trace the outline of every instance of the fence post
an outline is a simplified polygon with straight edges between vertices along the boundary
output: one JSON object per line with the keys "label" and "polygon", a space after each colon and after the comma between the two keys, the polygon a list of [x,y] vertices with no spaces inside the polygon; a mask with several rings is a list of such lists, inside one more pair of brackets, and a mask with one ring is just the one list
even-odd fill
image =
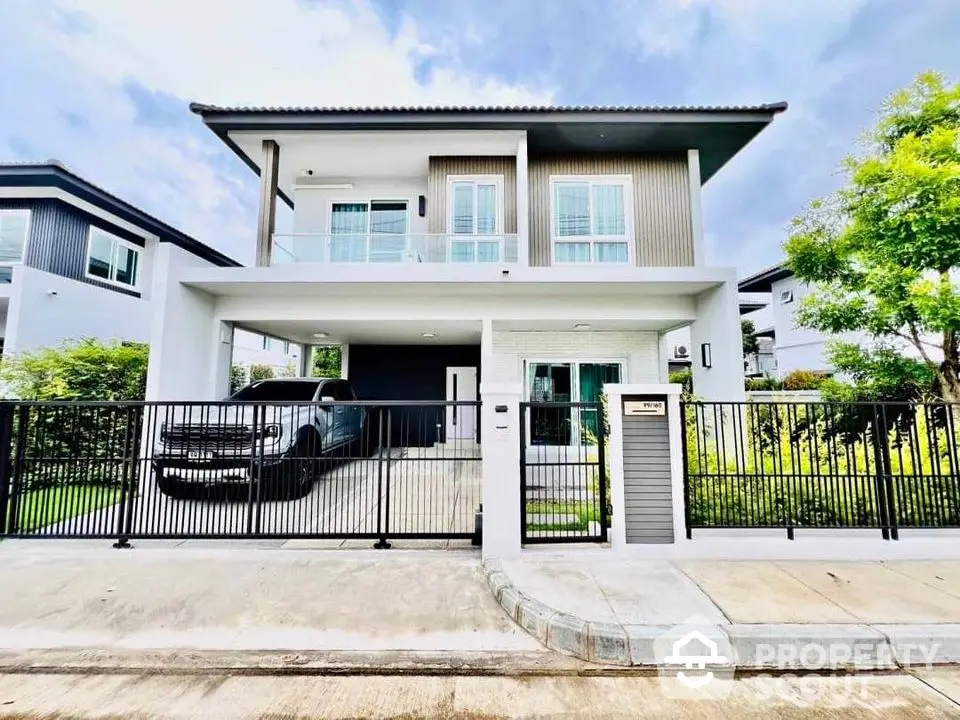
{"label": "fence post", "polygon": [[609,519],[607,511],[607,484],[608,480],[606,469],[605,444],[605,429],[606,419],[603,412],[604,404],[598,403],[597,411],[598,419],[597,426],[599,474],[600,478],[599,489],[601,535],[600,541],[605,543],[608,539],[608,527]]}
{"label": "fence post", "polygon": [[256,472],[256,466],[257,454],[256,452],[257,418],[259,407],[255,405],[252,409],[252,419],[250,436],[250,459],[248,471],[248,487],[247,510],[246,535],[253,534],[254,516],[254,487]]}
{"label": "fence post", "polygon": [[[681,439],[682,464],[683,480],[684,512],[685,535],[688,540],[692,540],[691,515],[691,504],[689,474],[688,443],[686,423],[687,413],[687,404],[681,400],[679,404]],[[696,422],[696,415],[694,419]]]}
{"label": "fence post", "polygon": [[520,451],[519,458],[520,492],[519,498],[520,526],[521,530],[520,539],[521,544],[527,541],[527,490],[526,433],[528,405],[522,402],[519,405],[519,416],[518,420]]}
{"label": "fence post", "polygon": [[890,481],[890,469],[891,465],[888,441],[889,429],[884,406],[874,403],[873,410],[874,420],[873,425],[874,431],[873,435],[875,471],[875,486],[879,520],[883,540],[898,539],[896,528],[894,527],[895,519],[890,516],[892,500],[889,496],[892,489]]}
{"label": "fence post", "polygon": [[132,488],[130,488],[129,455],[131,444],[132,428],[130,408],[126,414],[126,425],[124,434],[122,455],[123,459],[120,490],[120,499],[117,520],[117,542],[113,544],[113,549],[123,549],[130,548],[129,537],[129,526],[128,507],[132,507],[131,499],[133,495]]}
{"label": "fence post", "polygon": [[14,405],[3,401],[0,405],[0,536],[5,535],[7,531],[9,519],[8,514],[8,506],[10,498],[10,484],[12,477],[11,455],[13,434]]}
{"label": "fence post", "polygon": [[11,490],[8,501],[9,511],[9,521],[7,525],[7,534],[11,535],[18,534],[19,508],[20,497],[22,492],[23,472],[26,451],[29,417],[29,406],[21,404],[18,411],[17,435],[15,456],[10,481]]}
{"label": "fence post", "polygon": [[[387,418],[387,423],[385,435],[386,439],[386,487],[384,504],[383,481],[383,467],[384,457],[381,446],[380,463],[378,469],[378,531],[379,538],[373,547],[377,549],[389,549],[392,545],[387,539],[389,528],[391,458],[392,450],[392,409],[388,407],[386,412]],[[383,408],[380,412],[382,429]],[[381,522],[381,511],[382,513],[382,525]]]}

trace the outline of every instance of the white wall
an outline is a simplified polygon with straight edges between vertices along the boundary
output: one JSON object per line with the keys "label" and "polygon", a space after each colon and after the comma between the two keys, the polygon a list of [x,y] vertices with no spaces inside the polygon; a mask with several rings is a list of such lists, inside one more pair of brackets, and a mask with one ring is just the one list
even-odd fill
{"label": "white wall", "polygon": [[[845,333],[829,337],[815,330],[798,327],[795,317],[803,298],[813,292],[809,286],[800,281],[794,276],[772,283],[771,308],[776,335],[775,350],[778,375],[782,377],[795,370],[832,370],[825,354],[828,339],[835,339],[857,344],[861,344],[867,340],[866,336],[860,333]],[[793,302],[781,303],[781,293],[788,290],[793,292]]]}
{"label": "white wall", "polygon": [[[744,376],[741,325],[739,311],[739,302],[736,280],[732,273],[730,279],[721,285],[701,293],[697,298],[697,319],[690,325],[693,381],[696,395],[705,400],[739,402],[744,402]],[[711,368],[704,367],[702,361],[702,346],[705,342],[709,344],[711,353]]]}
{"label": "white wall", "polygon": [[57,346],[70,339],[95,338],[106,341],[114,339],[147,342],[150,338],[151,306],[147,301],[21,265],[15,267],[7,316],[4,351],[7,354]]}
{"label": "white wall", "polygon": [[658,334],[654,332],[552,332],[498,331],[494,320],[493,345],[493,367],[488,370],[484,368],[484,382],[513,383],[525,383],[523,365],[525,360],[551,360],[558,361],[599,360],[622,361],[625,365],[626,376],[620,382],[657,382],[660,374],[659,361]]}
{"label": "white wall", "polygon": [[[207,262],[170,243],[162,243],[157,253],[153,289],[153,311],[150,333],[150,356],[147,381],[146,400],[212,400],[222,396],[224,353],[220,346],[224,344],[221,324],[214,319],[215,299],[207,293],[182,285],[178,279],[184,268],[210,265]],[[229,353],[225,354],[229,365]]]}
{"label": "white wall", "polygon": [[294,194],[294,233],[329,233],[330,207],[331,202],[368,202],[372,200],[406,200],[408,205],[408,232],[414,234],[427,233],[427,218],[418,216],[418,195],[427,195],[427,176],[420,178],[374,179],[348,179],[353,185],[353,189],[333,190],[309,189],[298,188]]}

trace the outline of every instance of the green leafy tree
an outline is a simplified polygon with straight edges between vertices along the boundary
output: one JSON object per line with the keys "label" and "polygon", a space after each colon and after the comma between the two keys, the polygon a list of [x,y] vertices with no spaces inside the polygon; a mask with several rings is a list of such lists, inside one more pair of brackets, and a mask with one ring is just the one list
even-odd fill
{"label": "green leafy tree", "polygon": [[272,366],[264,364],[252,364],[250,368],[250,382],[275,378],[275,373]]}
{"label": "green leafy tree", "polygon": [[[815,287],[796,313],[799,325],[832,334],[858,330],[875,338],[884,349],[872,352],[834,344],[832,362],[858,369],[862,383],[878,393],[884,392],[894,371],[916,378],[918,393],[930,375],[939,398],[960,403],[960,272],[960,85],[949,85],[941,75],[926,72],[912,86],[893,95],[883,106],[878,122],[868,134],[862,153],[845,161],[846,185],[834,195],[816,202],[794,224],[786,249],[791,270],[802,280]],[[894,359],[907,345],[915,350],[925,371]]]}
{"label": "green leafy tree", "polygon": [[4,356],[0,370],[0,377],[6,396],[26,400],[77,400],[124,401],[144,399],[149,350],[148,345],[136,343],[106,343],[93,339],[66,342],[58,347]]}
{"label": "green leafy tree", "polygon": [[341,348],[338,346],[330,346],[328,347],[318,347],[314,348],[313,374],[316,377],[339,378],[341,374]]}
{"label": "green leafy tree", "polygon": [[759,353],[759,342],[757,337],[754,323],[748,319],[741,319],[742,343],[744,358]]}
{"label": "green leafy tree", "polygon": [[232,395],[247,383],[247,371],[242,365],[234,364],[231,366],[230,383],[230,394]]}

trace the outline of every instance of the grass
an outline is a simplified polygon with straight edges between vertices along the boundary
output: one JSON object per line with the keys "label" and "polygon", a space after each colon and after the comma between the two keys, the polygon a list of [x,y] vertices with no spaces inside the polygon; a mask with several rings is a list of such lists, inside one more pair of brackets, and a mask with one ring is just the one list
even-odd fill
{"label": "grass", "polygon": [[21,495],[18,502],[18,532],[23,533],[30,532],[53,524],[60,523],[85,514],[114,504],[119,501],[120,492],[118,488],[83,485],[72,485],[29,491]]}
{"label": "grass", "polygon": [[580,502],[545,502],[527,501],[525,513],[550,516],[577,516],[577,520],[572,522],[542,523],[538,524],[532,523],[527,525],[528,531],[560,530],[588,530],[590,521],[599,522],[600,515],[597,499]]}

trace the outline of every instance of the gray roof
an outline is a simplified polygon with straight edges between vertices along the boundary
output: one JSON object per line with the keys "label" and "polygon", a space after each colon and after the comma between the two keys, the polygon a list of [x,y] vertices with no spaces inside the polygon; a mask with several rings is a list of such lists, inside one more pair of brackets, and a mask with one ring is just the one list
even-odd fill
{"label": "gray roof", "polygon": [[198,114],[223,113],[282,113],[286,114],[309,113],[360,114],[462,113],[466,114],[515,113],[755,113],[778,113],[787,110],[788,104],[784,102],[737,106],[688,106],[642,105],[627,106],[617,105],[600,106],[570,105],[553,106],[541,105],[519,106],[220,106],[195,102],[190,104],[191,111]]}
{"label": "gray roof", "polygon": [[191,103],[190,108],[252,169],[259,174],[259,158],[250,158],[228,135],[233,131],[258,131],[266,133],[310,130],[379,131],[436,130],[513,130],[526,132],[529,153],[536,155],[568,153],[678,153],[697,148],[700,153],[701,182],[705,182],[744,147],[780,113],[788,109],[785,102],[752,105],[724,106],[507,106],[363,107],[255,107],[221,106]]}
{"label": "gray roof", "polygon": [[790,277],[793,273],[784,262],[753,274],[738,282],[738,288],[739,292],[750,293],[768,293],[772,291],[772,284],[777,281]]}
{"label": "gray roof", "polygon": [[52,159],[42,162],[24,162],[16,161],[0,162],[0,187],[56,187],[67,192],[123,219],[157,236],[161,242],[170,242],[218,266],[239,266],[238,262],[226,255],[182,232],[79,175],[59,160]]}

